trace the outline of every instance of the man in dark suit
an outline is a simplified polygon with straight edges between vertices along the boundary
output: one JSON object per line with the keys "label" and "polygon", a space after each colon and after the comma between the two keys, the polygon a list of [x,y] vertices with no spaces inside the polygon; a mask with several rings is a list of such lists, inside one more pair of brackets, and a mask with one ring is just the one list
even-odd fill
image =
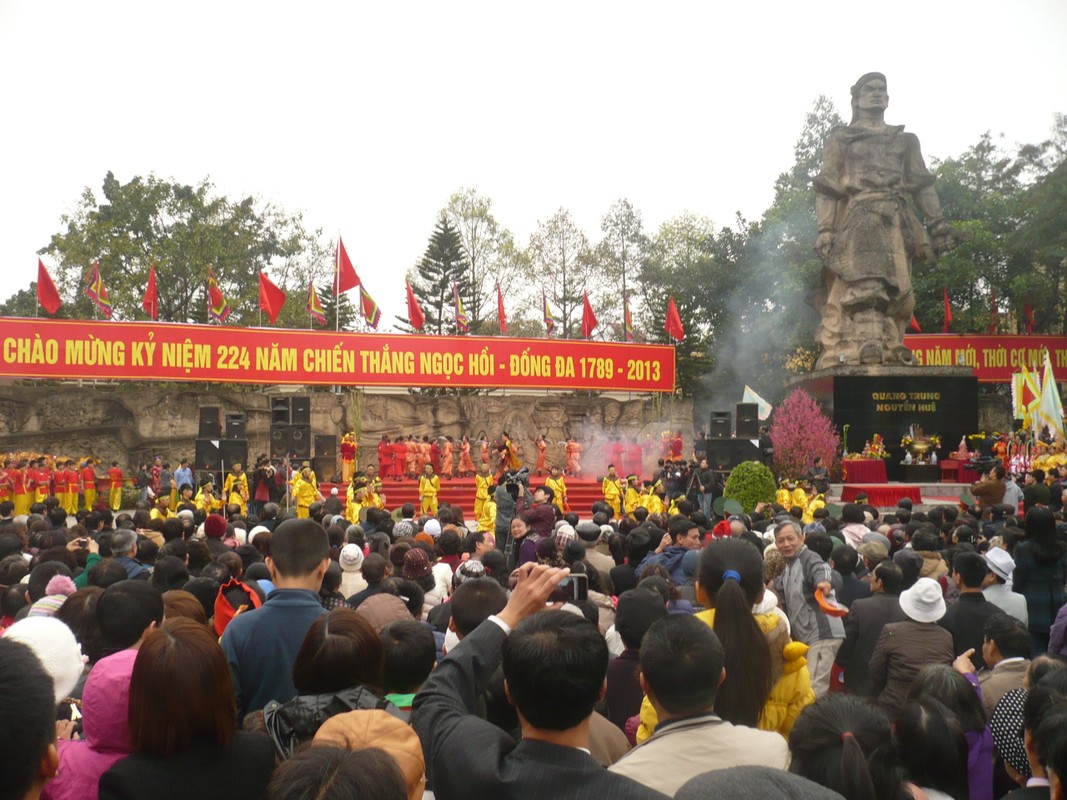
{"label": "man in dark suit", "polygon": [[[596,628],[583,618],[563,611],[545,611],[545,603],[568,570],[527,563],[520,568],[518,583],[503,611],[492,616],[455,647],[432,674],[414,700],[411,723],[422,741],[429,783],[439,800],[492,797],[504,800],[582,800],[601,797],[625,800],[657,800],[666,797],[629,779],[606,772],[588,753],[590,717],[595,703],[604,695],[608,654],[606,643]],[[523,733],[520,742],[474,713],[478,699],[502,660],[507,696],[516,707]]]}
{"label": "man in dark suit", "polygon": [[856,600],[850,608],[850,612],[845,618],[845,640],[836,657],[836,662],[845,667],[845,684],[848,691],[858,696],[866,696],[870,693],[869,662],[885,624],[904,621],[907,617],[899,604],[899,596],[903,586],[903,575],[899,566],[890,561],[884,561],[875,568],[871,583],[872,597]]}
{"label": "man in dark suit", "polygon": [[971,659],[978,671],[988,668],[983,656],[984,630],[987,622],[996,615],[1003,613],[998,607],[986,600],[981,590],[989,568],[982,556],[972,552],[961,552],[956,555],[953,564],[953,579],[960,593],[958,601],[949,607],[939,624],[952,633],[953,646],[957,655],[969,649],[975,650]]}

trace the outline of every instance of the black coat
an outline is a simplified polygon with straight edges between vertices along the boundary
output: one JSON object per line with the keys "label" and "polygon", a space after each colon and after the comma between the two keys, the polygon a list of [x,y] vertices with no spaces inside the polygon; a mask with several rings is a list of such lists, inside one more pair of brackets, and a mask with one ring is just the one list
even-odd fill
{"label": "black coat", "polygon": [[884,593],[877,593],[868,598],[855,600],[844,620],[846,637],[835,660],[845,668],[845,684],[849,692],[864,697],[870,693],[869,662],[882,630],[886,624],[903,621],[908,618],[900,607],[898,596]]}
{"label": "black coat", "polygon": [[137,753],[120,760],[100,778],[99,800],[187,800],[192,797],[201,800],[258,800],[262,797],[274,767],[275,750],[270,738],[262,734],[237,731],[228,747],[221,749],[203,743],[164,759]]}

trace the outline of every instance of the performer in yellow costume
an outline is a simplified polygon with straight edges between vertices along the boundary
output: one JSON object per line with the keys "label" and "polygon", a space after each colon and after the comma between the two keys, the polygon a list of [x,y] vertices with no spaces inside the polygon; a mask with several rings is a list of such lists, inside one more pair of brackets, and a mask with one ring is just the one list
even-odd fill
{"label": "performer in yellow costume", "polygon": [[121,504],[121,495],[124,477],[124,474],[117,461],[113,461],[108,471],[109,485],[109,506],[114,511],[119,511]]}
{"label": "performer in yellow costume", "polygon": [[634,510],[641,505],[642,494],[638,486],[638,479],[636,475],[632,474],[627,477],[623,506],[626,516],[633,514]]}
{"label": "performer in yellow costume", "polygon": [[159,495],[156,499],[155,504],[150,513],[150,518],[154,520],[158,519],[165,520],[176,517],[175,513],[171,507],[171,497],[169,493]]}
{"label": "performer in yellow costume", "polygon": [[242,516],[246,514],[249,495],[247,476],[244,472],[241,463],[234,463],[231,467],[231,471],[225,478],[223,489],[223,495],[226,499],[226,503],[232,505],[237,504],[240,508]]}
{"label": "performer in yellow costume", "polygon": [[567,513],[570,509],[567,500],[567,489],[561,469],[559,465],[553,465],[550,469],[550,475],[545,481],[545,485],[553,490],[553,504],[559,509],[561,513]]}
{"label": "performer in yellow costume", "polygon": [[438,510],[438,496],[441,486],[439,477],[434,472],[432,464],[426,463],[423,468],[423,474],[420,478],[419,485],[419,492],[421,500],[421,513],[428,515],[435,516]]}
{"label": "performer in yellow costume", "polygon": [[497,505],[493,496],[491,494],[488,499],[484,501],[480,513],[477,517],[478,529],[490,535],[494,535],[497,512]]}
{"label": "performer in yellow costume", "polygon": [[345,511],[345,517],[348,522],[352,524],[359,524],[360,520],[359,518],[360,512],[364,507],[370,507],[367,502],[368,486],[367,480],[361,476],[357,476],[350,484],[347,490],[347,499]]}
{"label": "performer in yellow costume", "polygon": [[489,500],[494,489],[495,483],[489,469],[489,464],[486,462],[480,462],[478,468],[478,472],[475,476],[475,487],[476,491],[474,505],[474,514],[475,520],[481,520],[483,513],[484,504]]}
{"label": "performer in yellow costume", "polygon": [[318,500],[323,500],[322,496],[313,480],[313,475],[310,467],[304,467],[294,478],[292,484],[292,492],[296,507],[297,518],[308,518],[310,505]]}
{"label": "performer in yellow costume", "polygon": [[221,499],[215,496],[213,482],[208,478],[201,486],[194,500],[194,504],[197,509],[203,510],[207,513],[211,513],[222,508],[223,504]]}
{"label": "performer in yellow costume", "polygon": [[622,488],[620,479],[616,472],[615,464],[610,464],[608,470],[608,474],[602,479],[602,491],[604,500],[613,510],[615,517],[619,517],[621,510]]}

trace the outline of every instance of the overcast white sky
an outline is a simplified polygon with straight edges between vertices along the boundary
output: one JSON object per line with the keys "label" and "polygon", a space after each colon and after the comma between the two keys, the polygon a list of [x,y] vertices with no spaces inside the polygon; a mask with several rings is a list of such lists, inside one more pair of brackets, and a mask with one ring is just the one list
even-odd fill
{"label": "overcast white sky", "polygon": [[403,308],[403,273],[422,253],[438,212],[453,191],[471,185],[493,200],[495,215],[525,244],[537,221],[566,206],[593,241],[600,239],[599,219],[613,200],[627,196],[642,213],[649,230],[686,209],[729,225],[737,209],[754,219],[771,203],[774,178],[792,164],[792,148],[815,97],[827,93],[848,118],[849,86],[867,70],[886,72],[891,98],[887,119],[918,133],[927,158],[956,156],[987,130],[1004,134],[1007,145],[1046,139],[1056,111],[1067,112],[1067,1],[948,0],[875,4],[770,2],[317,2],[0,0],[0,39],[2,188],[0,192],[0,252],[5,298],[35,279],[37,255],[87,185],[97,192],[108,169],[124,182],[146,172],[192,184],[207,176],[228,196],[255,194],[304,213],[309,226],[340,234],[387,323]]}

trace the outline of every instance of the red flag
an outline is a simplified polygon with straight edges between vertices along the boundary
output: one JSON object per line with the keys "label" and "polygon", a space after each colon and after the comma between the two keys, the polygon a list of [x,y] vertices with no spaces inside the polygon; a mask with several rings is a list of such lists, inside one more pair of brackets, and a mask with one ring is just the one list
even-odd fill
{"label": "red flag", "polygon": [[149,315],[151,319],[158,320],[158,298],[155,263],[150,265],[150,271],[146,288],[142,304],[145,313]]}
{"label": "red flag", "polygon": [[1035,319],[1032,307],[1028,304],[1024,304],[1023,311],[1025,322],[1025,331],[1027,335],[1032,335],[1035,327]]}
{"label": "red flag", "polygon": [[507,323],[502,293],[499,283],[496,286],[497,290],[498,316],[500,331],[501,335],[507,335]]}
{"label": "red flag", "polygon": [[669,300],[665,325],[665,330],[669,336],[677,341],[685,339],[685,333],[673,295],[670,295]]}
{"label": "red flag", "polygon": [[917,319],[913,313],[910,321],[909,328],[917,333],[922,333],[922,329]]}
{"label": "red flag", "polygon": [[582,336],[589,339],[593,331],[597,327],[598,322],[588,297],[588,293],[583,293],[583,311],[581,329]]}
{"label": "red flag", "polygon": [[62,304],[58,291],[48,271],[39,258],[37,286],[37,294],[40,305],[50,314],[55,314]]}
{"label": "red flag", "polygon": [[410,282],[406,282],[407,306],[408,314],[411,325],[418,331],[422,331],[425,324],[425,315],[421,309],[415,296]]}
{"label": "red flag", "polygon": [[339,236],[335,259],[334,292],[336,296],[360,285],[360,280],[348,255],[342,241]]}
{"label": "red flag", "polygon": [[994,290],[991,295],[991,320],[988,330],[989,335],[994,335],[997,333],[999,324],[999,312],[996,294]]}
{"label": "red flag", "polygon": [[267,314],[272,325],[276,323],[277,318],[286,300],[287,294],[274,284],[264,272],[259,271],[259,308]]}
{"label": "red flag", "polygon": [[953,321],[953,317],[951,305],[948,292],[947,287],[943,289],[944,319],[944,325],[943,332],[946,333],[950,332],[950,326]]}

